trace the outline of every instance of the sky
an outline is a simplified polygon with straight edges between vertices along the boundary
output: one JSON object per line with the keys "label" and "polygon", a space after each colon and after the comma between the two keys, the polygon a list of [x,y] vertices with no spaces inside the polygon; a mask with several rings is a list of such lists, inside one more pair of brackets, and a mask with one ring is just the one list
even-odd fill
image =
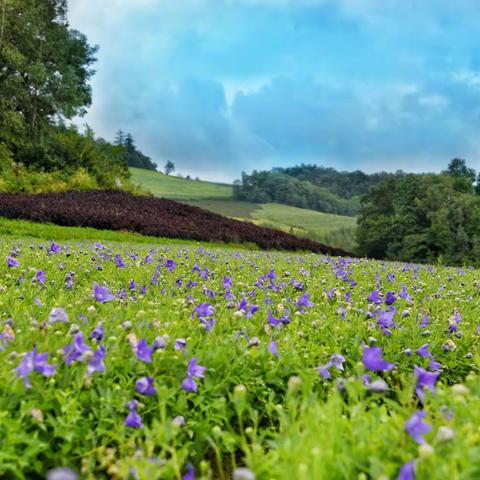
{"label": "sky", "polygon": [[88,114],[77,122],[89,124],[101,136],[112,141],[118,128],[132,133],[138,147],[161,167],[170,159],[180,173],[211,180],[230,181],[240,177],[241,172],[307,163],[329,166],[342,170],[387,171],[440,171],[455,157],[465,158],[470,166],[480,170],[480,6],[478,0],[69,0],[69,25],[86,34],[91,44],[99,44],[96,73],[92,80],[93,102]]}

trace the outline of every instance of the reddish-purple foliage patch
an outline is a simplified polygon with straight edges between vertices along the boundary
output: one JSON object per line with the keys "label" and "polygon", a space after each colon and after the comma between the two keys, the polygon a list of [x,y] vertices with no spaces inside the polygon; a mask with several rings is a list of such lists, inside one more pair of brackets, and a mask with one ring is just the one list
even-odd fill
{"label": "reddish-purple foliage patch", "polygon": [[136,196],[126,192],[111,190],[98,191],[31,194],[17,193],[0,193],[0,216],[11,218],[31,220],[38,222],[48,222],[65,226],[86,226],[100,229],[125,230],[147,235],[196,240],[203,241],[242,242],[251,242],[265,249],[306,250],[333,255],[349,255],[342,250],[329,247],[307,239],[303,239],[278,230],[262,227],[249,223],[226,218],[202,209],[170,200],[144,196]]}

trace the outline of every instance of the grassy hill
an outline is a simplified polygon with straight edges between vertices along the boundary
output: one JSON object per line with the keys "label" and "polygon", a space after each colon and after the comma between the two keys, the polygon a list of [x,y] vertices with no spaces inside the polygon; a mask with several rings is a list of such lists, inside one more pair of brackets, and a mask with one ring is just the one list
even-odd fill
{"label": "grassy hill", "polygon": [[132,176],[132,181],[141,185],[145,188],[152,192],[155,196],[184,201],[206,199],[228,199],[232,197],[232,186],[224,184],[202,181],[184,179],[174,176],[168,176],[162,173],[138,168],[130,168]]}
{"label": "grassy hill", "polygon": [[132,181],[141,185],[156,196],[174,199],[229,217],[252,222],[258,225],[271,227],[279,229],[348,251],[355,251],[354,233],[356,226],[356,219],[352,217],[322,213],[317,211],[272,203],[260,204],[233,200],[232,194],[232,186],[218,183],[183,179],[173,176],[168,176],[162,173],[135,168],[131,168]]}

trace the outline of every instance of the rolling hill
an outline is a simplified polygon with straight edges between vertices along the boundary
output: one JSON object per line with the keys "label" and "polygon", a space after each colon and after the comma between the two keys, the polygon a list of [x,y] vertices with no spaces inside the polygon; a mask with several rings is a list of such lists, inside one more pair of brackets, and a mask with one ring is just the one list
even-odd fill
{"label": "rolling hill", "polygon": [[331,246],[343,249],[347,251],[355,251],[354,234],[357,220],[353,217],[322,213],[317,211],[272,203],[261,204],[234,200],[231,185],[196,180],[192,180],[166,175],[162,173],[135,168],[131,168],[132,180],[151,192],[156,196],[180,201],[228,217],[251,222],[257,225],[275,228]]}

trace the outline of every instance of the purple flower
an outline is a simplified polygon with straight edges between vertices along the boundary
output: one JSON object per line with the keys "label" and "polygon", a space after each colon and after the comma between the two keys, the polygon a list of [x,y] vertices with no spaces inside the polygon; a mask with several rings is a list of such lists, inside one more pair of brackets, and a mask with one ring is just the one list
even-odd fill
{"label": "purple flower", "polygon": [[47,253],[52,253],[56,254],[60,252],[61,248],[61,246],[52,242]]}
{"label": "purple flower", "polygon": [[271,310],[269,310],[268,315],[268,321],[274,328],[282,323],[281,320],[275,317],[274,316]]}
{"label": "purple flower", "polygon": [[432,355],[432,358],[430,362],[429,363],[428,368],[433,371],[440,371],[441,367],[441,364],[435,360],[435,359]]}
{"label": "purple flower", "polygon": [[95,372],[101,373],[105,371],[105,367],[104,360],[106,353],[105,347],[102,344],[93,354],[89,363],[87,366],[87,376],[91,376]]}
{"label": "purple flower", "polygon": [[276,342],[273,340],[272,339],[269,343],[268,348],[268,352],[275,356],[276,357],[278,357],[277,342]]}
{"label": "purple flower", "polygon": [[172,271],[176,268],[177,264],[173,259],[169,259],[165,262],[165,266],[167,270],[171,272]]}
{"label": "purple flower", "polygon": [[199,319],[203,318],[205,319],[210,317],[214,315],[215,310],[213,306],[209,303],[205,302],[200,304],[195,307],[192,313],[192,318],[196,315]]}
{"label": "purple flower", "polygon": [[151,377],[143,377],[136,381],[135,388],[136,392],[142,395],[147,396],[151,396],[155,394],[156,393],[156,389],[154,386],[154,379]]}
{"label": "purple flower", "polygon": [[68,323],[68,316],[64,308],[58,307],[54,307],[51,311],[48,318],[48,322],[51,326],[52,325],[56,323]]}
{"label": "purple flower", "polygon": [[153,349],[156,350],[160,349],[164,349],[166,345],[165,338],[161,336],[157,336],[154,340],[153,345]]}
{"label": "purple flower", "polygon": [[422,329],[427,327],[429,323],[429,315],[427,312],[423,317],[420,323],[420,328],[422,328]]}
{"label": "purple flower", "polygon": [[94,339],[98,342],[100,342],[103,338],[104,334],[103,327],[102,323],[98,323],[94,330],[93,330],[89,336],[89,339]]}
{"label": "purple flower", "polygon": [[64,348],[64,359],[66,364],[69,365],[79,358],[87,352],[90,351],[90,347],[87,346],[84,342],[83,334],[84,333],[80,332],[75,335],[73,343],[68,345]]}
{"label": "purple flower", "polygon": [[411,461],[406,463],[400,468],[399,474],[397,478],[397,480],[414,480],[415,476],[414,472],[415,466],[415,461]]}
{"label": "purple flower", "polygon": [[427,343],[423,345],[418,349],[417,348],[416,353],[423,358],[427,358],[431,357],[431,353],[428,351],[429,345],[429,343]]}
{"label": "purple flower", "polygon": [[117,254],[115,257],[115,261],[117,268],[124,268],[125,266],[125,265],[120,254]]}
{"label": "purple flower", "polygon": [[367,298],[369,302],[373,303],[378,305],[382,303],[382,297],[379,291],[377,290],[373,290],[368,296]]}
{"label": "purple flower", "polygon": [[307,292],[300,296],[295,305],[298,307],[302,307],[309,308],[314,306],[314,303],[310,301],[310,294]]}
{"label": "purple flower", "polygon": [[7,265],[9,268],[18,267],[20,266],[19,260],[18,262],[15,258],[9,256],[8,258],[7,256]]}
{"label": "purple flower", "polygon": [[415,365],[414,368],[414,372],[416,379],[415,391],[419,399],[423,403],[425,396],[425,389],[432,391],[434,391],[435,385],[441,373],[435,372],[429,372],[422,368]]}
{"label": "purple flower", "polygon": [[38,270],[35,275],[34,279],[41,284],[44,285],[46,281],[46,275],[44,271],[40,270]]}
{"label": "purple flower", "polygon": [[395,292],[389,291],[386,294],[385,299],[385,303],[388,307],[389,306],[396,302],[396,297],[394,293]]}
{"label": "purple flower", "polygon": [[405,285],[403,285],[399,293],[399,297],[403,299],[409,300],[411,298],[407,291],[407,289]]}
{"label": "purple flower", "polygon": [[112,295],[108,287],[101,286],[95,282],[94,281],[93,288],[93,295],[96,301],[103,303],[113,300],[116,296]]}
{"label": "purple flower", "polygon": [[151,363],[151,358],[154,351],[154,349],[150,347],[149,346],[145,338],[142,338],[138,343],[134,349],[134,352],[138,359],[146,363]]}
{"label": "purple flower", "polygon": [[197,378],[204,378],[204,374],[206,367],[201,366],[197,364],[197,360],[196,357],[192,357],[192,358],[189,362],[187,369],[187,375],[182,383],[182,387],[184,391],[197,393],[197,385],[194,379]]}
{"label": "purple flower", "polygon": [[182,480],[195,480],[195,471],[193,466],[189,463],[187,466],[187,470],[185,474],[182,476]]}
{"label": "purple flower", "polygon": [[139,403],[135,400],[130,400],[125,406],[130,410],[125,420],[125,426],[133,428],[139,428],[143,427],[142,419],[141,418],[136,411],[139,405]]}
{"label": "purple flower", "polygon": [[321,375],[323,379],[327,379],[331,377],[329,369],[334,366],[340,371],[344,370],[343,364],[345,363],[345,359],[342,355],[338,354],[333,354],[327,364],[320,366],[316,368],[317,372]]}
{"label": "purple flower", "polygon": [[387,361],[382,358],[382,347],[370,347],[363,349],[363,362],[365,366],[368,370],[378,371],[392,370],[396,365]]}
{"label": "purple flower", "polygon": [[393,320],[394,314],[395,316],[396,311],[394,307],[392,307],[392,309],[385,311],[381,311],[378,319],[377,323],[380,327],[381,328],[383,333],[387,335],[391,335],[392,333],[390,329],[395,327],[395,323]]}
{"label": "purple flower", "polygon": [[186,345],[186,340],[182,338],[176,338],[174,344],[174,349],[183,351],[185,349]]}
{"label": "purple flower", "polygon": [[405,424],[405,430],[417,443],[422,444],[426,443],[424,439],[423,440],[423,435],[429,432],[432,428],[429,424],[425,423],[422,419],[428,414],[423,411],[416,411]]}
{"label": "purple flower", "polygon": [[18,377],[23,379],[25,387],[31,387],[29,379],[29,374],[34,370],[43,375],[48,377],[54,375],[56,369],[56,365],[47,363],[48,357],[48,353],[43,353],[39,354],[36,345],[32,351],[26,353],[16,370]]}
{"label": "purple flower", "polygon": [[232,277],[224,276],[223,279],[222,283],[222,287],[225,289],[230,289],[232,285]]}

